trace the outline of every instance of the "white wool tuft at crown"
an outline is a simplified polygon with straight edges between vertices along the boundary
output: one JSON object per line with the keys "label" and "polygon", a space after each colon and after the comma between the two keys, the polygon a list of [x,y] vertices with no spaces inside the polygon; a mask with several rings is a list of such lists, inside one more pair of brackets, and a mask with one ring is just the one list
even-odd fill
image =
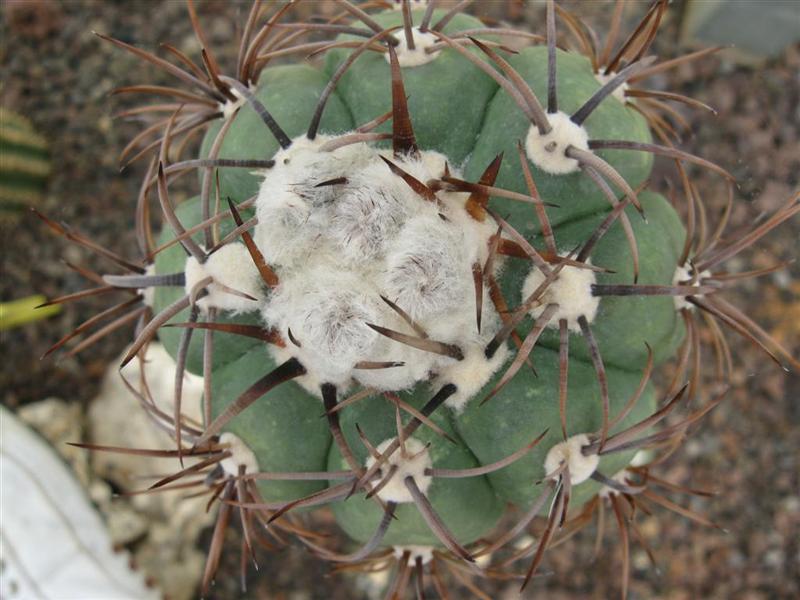
{"label": "white wool tuft at crown", "polygon": [[340,194],[332,206],[329,220],[330,234],[349,262],[356,265],[383,258],[389,245],[406,222],[416,214],[432,212],[432,208],[423,204],[421,200],[402,179],[391,173],[388,167],[374,155],[371,162],[348,175],[348,183],[341,187]]}
{"label": "white wool tuft at crown", "polygon": [[[316,372],[307,370],[305,374],[295,378],[292,381],[300,386],[312,396],[322,401],[321,388],[322,384],[331,382],[321,380]],[[267,349],[272,358],[277,366],[293,358],[298,359],[300,352],[297,347],[293,345],[291,341],[287,340],[285,347],[274,345],[269,345]],[[336,389],[341,393],[346,393],[348,388],[340,385]]]}
{"label": "white wool tuft at crown", "polygon": [[[370,360],[381,361],[402,362],[403,366],[375,370],[357,369],[353,371],[353,378],[363,386],[370,387],[383,391],[397,391],[409,389],[419,382],[428,379],[441,363],[450,359],[433,353],[424,351],[406,344],[399,343],[387,337],[380,335],[371,352]],[[390,329],[411,335],[417,335],[408,326],[393,310],[384,315],[381,325]]]}
{"label": "white wool tuft at crown", "polygon": [[465,259],[462,249],[464,237],[460,230],[438,217],[423,216],[412,218],[399,233],[387,257],[385,288],[387,296],[398,304],[415,319],[433,316],[460,304],[464,298],[469,298],[472,285],[471,270]]}
{"label": "white wool tuft at crown", "polygon": [[[309,372],[298,382],[306,388],[323,381],[345,388],[354,381],[379,390],[402,390],[431,377],[451,363],[452,359],[387,338],[368,327],[368,323],[415,336],[419,335],[382,300],[381,295],[394,302],[425,328],[431,327],[431,338],[460,345],[469,342],[475,327],[473,264],[484,264],[488,253],[488,241],[494,230],[491,224],[475,222],[463,208],[469,194],[441,191],[434,202],[421,196],[383,161],[382,156],[422,183],[442,176],[446,169],[447,157],[435,152],[422,152],[418,157],[393,155],[362,143],[343,146],[329,152],[320,148],[333,138],[323,136],[311,142],[302,136],[276,155],[274,168],[267,172],[256,202],[258,222],[254,238],[268,263],[275,269],[280,282],[260,309],[266,324],[288,338],[289,328],[300,345],[272,351],[285,359],[294,355]],[[486,331],[496,330],[498,318],[484,289],[484,310]],[[359,362],[395,362],[403,365],[380,369],[355,369]]]}
{"label": "white wool tuft at crown", "polygon": [[301,347],[292,349],[302,364],[322,380],[337,384],[348,380],[355,363],[369,358],[379,335],[365,324],[380,322],[383,311],[381,299],[366,282],[359,280],[354,274],[338,270],[335,264],[311,265],[303,277],[297,277],[282,281],[262,310],[266,322],[283,333],[290,329]]}

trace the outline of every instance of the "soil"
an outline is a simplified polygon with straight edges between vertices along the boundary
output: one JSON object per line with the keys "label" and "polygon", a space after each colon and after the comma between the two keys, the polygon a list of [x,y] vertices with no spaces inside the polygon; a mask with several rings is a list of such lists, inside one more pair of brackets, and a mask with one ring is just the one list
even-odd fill
{"label": "soil", "polygon": [[[676,497],[725,529],[706,528],[664,510],[639,515],[639,528],[658,559],[658,570],[651,568],[641,546],[633,544],[630,598],[721,598],[764,599],[800,597],[800,376],[783,372],[756,348],[730,335],[738,368],[726,401],[714,410],[680,451],[663,466],[660,475],[682,485],[715,489],[718,495],[711,499]],[[137,257],[132,224],[133,204],[145,165],[138,164],[120,172],[116,156],[141,125],[112,117],[125,104],[108,94],[119,85],[143,82],[166,85],[168,78],[92,35],[93,29],[152,50],[167,39],[192,56],[200,55],[182,2],[125,3],[78,0],[62,3],[38,1],[3,3],[0,36],[2,105],[28,117],[49,140],[54,164],[47,198],[38,208],[51,217],[71,224],[100,244],[127,256]],[[719,117],[679,108],[692,126],[681,147],[727,167],[739,182],[728,240],[780,205],[799,187],[800,163],[800,47],[796,45],[757,66],[738,64],[724,53],[683,67],[653,81],[654,86],[687,94],[718,108]],[[102,298],[67,304],[58,316],[2,333],[0,384],[3,404],[12,407],[54,396],[84,405],[95,395],[103,373],[131,337],[128,329],[107,337],[77,357],[59,361],[38,359],[56,339],[107,305]],[[39,293],[51,298],[86,285],[63,261],[100,268],[109,266],[51,234],[35,216],[25,213],[15,222],[2,222],[2,271],[0,301]],[[246,595],[239,590],[239,534],[231,530],[212,598],[359,598],[342,577],[327,577],[328,567],[294,547],[276,554],[259,556],[260,571],[249,575]],[[603,598],[619,595],[620,552],[611,518],[602,553],[592,562],[594,528],[548,553],[544,566],[553,573],[532,584],[530,595],[557,598]],[[747,283],[727,296],[798,356],[800,348],[800,266],[792,264],[774,274]],[[249,5],[212,0],[198,5],[210,42],[223,64],[235,53],[236,25],[244,21]],[[743,271],[798,257],[800,224],[795,218],[729,265]],[[542,6],[492,2],[478,9],[542,31]],[[713,216],[725,205],[719,177],[693,168],[691,174]],[[610,14],[610,4],[567,2],[603,31]],[[687,50],[676,43],[675,24],[668,24],[654,51],[671,57]],[[652,182],[664,190],[666,176],[676,181],[669,161],[659,162]],[[515,597],[515,585],[487,586],[492,597]],[[307,10],[331,14],[331,5],[309,2]],[[28,19],[25,4],[37,6],[34,15]]]}

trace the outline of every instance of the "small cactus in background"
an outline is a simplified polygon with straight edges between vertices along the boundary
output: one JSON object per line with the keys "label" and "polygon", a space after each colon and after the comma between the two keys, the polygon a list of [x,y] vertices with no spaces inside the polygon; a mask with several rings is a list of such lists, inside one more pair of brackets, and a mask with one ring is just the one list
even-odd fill
{"label": "small cactus in background", "polygon": [[[414,573],[416,590],[425,589],[425,571],[438,591],[443,568],[460,581],[471,575],[518,577],[524,588],[540,568],[546,549],[609,505],[616,517],[627,558],[631,512],[640,498],[711,524],[653,490],[671,486],[654,475],[655,449],[670,449],[723,398],[720,389],[702,406],[699,326],[709,326],[721,383],[730,369],[730,353],[717,321],[760,344],[780,363],[797,368],[797,361],[719,294],[735,277],[718,270],[719,265],[800,211],[796,195],[778,213],[728,246],[721,242],[726,214],[707,236],[705,212],[687,175],[687,164],[712,169],[733,186],[725,169],[673,147],[667,101],[699,106],[692,98],[632,86],[671,65],[647,54],[668,3],[658,0],[626,41],[613,35],[598,49],[577,17],[548,2],[544,36],[490,27],[460,10],[404,3],[374,12],[341,0],[342,15],[328,23],[287,23],[288,3],[265,19],[256,1],[244,26],[237,65],[226,76],[206,43],[191,1],[189,11],[203,49],[201,66],[172,48],[181,67],[117,40],[105,38],[170,72],[189,89],[134,86],[119,91],[164,93],[173,102],[141,108],[159,119],[124,150],[124,160],[151,159],[137,202],[136,223],[141,259],[127,260],[48,220],[52,229],[116,262],[124,274],[84,273],[97,287],[54,300],[60,302],[87,295],[122,293],[130,295],[60,340],[54,350],[105,320],[111,320],[70,352],[111,330],[138,320],[136,338],[124,361],[145,360],[147,346],[157,335],[177,361],[174,413],[165,414],[143,384],[135,389],[144,407],[174,438],[182,469],[152,486],[206,486],[221,505],[202,588],[207,591],[219,562],[223,532],[235,512],[243,525],[246,553],[263,540],[260,527],[280,538],[293,533],[312,553],[336,563],[397,569],[388,597],[405,594]],[[329,504],[340,526],[360,546],[349,552],[322,544],[299,511]],[[671,203],[648,187],[654,155],[673,159],[681,179],[686,226]],[[204,375],[203,423],[189,423],[180,414],[184,371]],[[176,206],[169,191],[174,180],[194,170],[199,174],[199,195]],[[649,380],[654,369],[677,356],[676,376],[659,394]],[[556,20],[565,22],[585,56],[556,47]],[[188,137],[205,127],[200,158],[178,160]],[[546,521],[530,548],[513,546],[539,515]],[[166,226],[159,236],[150,231],[151,197],[157,199]],[[322,63],[271,64],[277,57],[325,54]],[[512,52],[499,39],[544,43]],[[299,36],[322,31],[337,38],[304,43]],[[507,505],[514,506],[507,528],[498,528]]]}
{"label": "small cactus in background", "polygon": [[26,206],[39,203],[43,199],[51,167],[46,139],[36,132],[28,119],[3,108],[0,112],[0,218],[5,219],[15,218]]}
{"label": "small cactus in background", "polygon": [[[45,139],[36,132],[28,119],[4,108],[0,108],[0,223],[12,226],[28,206],[40,203],[44,197],[51,168],[47,143]],[[42,296],[35,295],[23,298],[19,298],[0,303],[0,331],[49,317],[59,312],[60,307],[56,305],[41,306],[46,299]]]}

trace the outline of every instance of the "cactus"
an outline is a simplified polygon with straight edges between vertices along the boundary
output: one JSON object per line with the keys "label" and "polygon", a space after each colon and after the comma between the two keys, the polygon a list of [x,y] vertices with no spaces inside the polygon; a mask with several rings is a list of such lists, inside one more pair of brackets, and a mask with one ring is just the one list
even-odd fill
{"label": "cactus", "polygon": [[[151,140],[143,135],[125,150],[125,159],[153,155],[137,203],[136,219],[141,258],[130,260],[101,249],[126,272],[104,275],[102,291],[125,291],[131,298],[105,311],[111,329],[142,319],[125,361],[144,360],[148,343],[157,335],[178,363],[173,414],[165,414],[142,388],[142,405],[175,439],[174,457],[193,463],[152,486],[159,490],[200,471],[221,503],[202,589],[207,592],[220,557],[222,534],[234,511],[239,513],[248,550],[256,543],[255,522],[295,535],[313,554],[340,564],[397,564],[391,596],[405,592],[413,569],[419,591],[429,562],[438,589],[437,562],[478,575],[496,572],[475,564],[482,555],[519,568],[524,588],[537,573],[547,547],[607,501],[617,516],[626,552],[629,509],[619,498],[639,496],[675,508],[647,485],[655,479],[643,450],[672,444],[722,400],[722,394],[662,428],[656,428],[700,393],[698,311],[711,315],[796,369],[798,362],[718,294],[730,279],[713,269],[800,211],[797,196],[765,223],[726,247],[719,242],[725,219],[711,236],[698,237],[696,193],[686,175],[686,164],[709,168],[731,183],[725,169],[673,147],[666,118],[636,101],[656,95],[630,86],[665,67],[646,55],[667,5],[658,0],[615,56],[613,36],[600,53],[585,43],[586,56],[556,48],[556,16],[584,43],[578,18],[548,2],[544,44],[512,52],[495,40],[498,33],[527,42],[537,35],[492,29],[456,8],[412,7],[410,2],[371,14],[344,0],[338,3],[351,21],[286,24],[282,6],[258,29],[259,3],[249,13],[234,76],[224,75],[209,48],[203,49],[203,69],[179,55],[187,71],[119,40],[103,38],[167,70],[193,89],[155,89],[176,99]],[[297,514],[329,504],[340,527],[359,547],[349,554],[321,544]],[[671,203],[647,187],[655,155],[673,159],[682,178],[687,227]],[[205,376],[204,424],[187,423],[181,416],[182,374],[187,370]],[[202,126],[206,129],[199,159],[173,160],[172,145]],[[176,206],[170,192],[176,177],[197,170],[200,194]],[[547,524],[528,553],[507,548],[540,515]],[[678,376],[659,393],[649,380],[654,368],[678,356]],[[157,237],[149,230],[150,195],[157,196],[166,227]],[[269,64],[278,56],[325,52],[323,63]],[[335,39],[290,45],[293,34],[324,30]],[[97,251],[82,235],[48,221],[55,231]],[[506,505],[514,506],[512,529],[498,529]],[[715,353],[727,357],[725,341],[714,324]],[[57,342],[59,348],[100,321],[100,317]],[[189,8],[200,42],[206,46],[191,2]],[[699,104],[674,93],[668,99]]]}
{"label": "cactus", "polygon": [[3,108],[0,112],[0,219],[13,218],[27,205],[38,203],[42,199],[51,169],[46,140],[36,132],[28,119]]}

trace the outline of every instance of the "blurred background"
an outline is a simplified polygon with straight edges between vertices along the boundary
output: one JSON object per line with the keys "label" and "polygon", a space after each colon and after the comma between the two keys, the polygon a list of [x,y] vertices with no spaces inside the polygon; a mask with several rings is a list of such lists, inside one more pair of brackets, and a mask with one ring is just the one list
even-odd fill
{"label": "blurred background", "polygon": [[[63,261],[100,266],[85,252],[55,236],[21,204],[34,204],[51,218],[71,224],[102,245],[128,256],[136,255],[132,210],[145,165],[136,163],[120,173],[117,156],[142,125],[113,115],[129,105],[110,94],[115,87],[140,83],[164,84],[170,81],[161,73],[91,34],[95,30],[152,51],[167,41],[192,57],[200,56],[184,4],[178,1],[5,0],[0,8],[0,93],[4,130],[21,127],[30,146],[31,174],[0,212],[2,255],[0,301],[7,303],[33,296],[53,297],[85,287],[83,281]],[[783,372],[751,345],[730,336],[738,367],[729,396],[659,474],[682,485],[715,489],[713,499],[682,499],[728,531],[708,529],[665,511],[640,516],[639,525],[659,564],[654,570],[640,546],[633,544],[630,598],[797,598],[800,588],[800,376]],[[0,339],[2,403],[47,438],[70,464],[107,522],[114,547],[131,553],[138,570],[173,598],[194,598],[210,533],[202,502],[188,509],[177,494],[165,499],[113,498],[124,486],[143,487],[135,466],[90,456],[64,442],[96,440],[98,429],[125,430],[125,391],[116,381],[115,361],[131,338],[127,328],[108,336],[73,358],[39,360],[41,355],[66,332],[108,305],[90,298],[32,322],[12,327],[11,314],[31,317],[25,305],[7,304]],[[706,45],[737,44],[732,48],[658,76],[651,86],[690,95],[718,109],[717,117],[675,105],[690,126],[680,148],[714,161],[732,172],[739,184],[729,231],[733,236],[785,202],[800,184],[800,5],[795,2],[739,2],[673,2],[653,51],[666,58]],[[591,528],[548,553],[545,563],[554,573],[536,581],[530,594],[558,598],[605,598],[618,594],[620,559],[616,536],[608,534],[601,554],[592,562],[594,532]],[[249,574],[247,598],[367,598],[371,592],[348,576],[327,578],[328,567],[295,547],[259,557],[260,572]],[[771,275],[747,282],[729,297],[797,356],[800,352],[800,267],[795,263]],[[233,60],[249,3],[208,0],[196,4],[211,46],[222,63]],[[741,272],[799,256],[800,223],[794,218],[727,266]],[[476,14],[544,33],[542,2],[480,2],[472,9]],[[239,533],[230,527],[213,598],[239,598]],[[712,214],[718,214],[725,201],[723,182],[711,172],[693,169],[691,175]],[[607,29],[612,2],[562,2],[601,32]],[[669,161],[658,161],[652,181],[662,191],[678,180]],[[331,3],[308,1],[298,7],[299,14],[331,15]],[[643,15],[650,3],[628,2],[625,20],[630,26]],[[486,586],[491,598],[518,597],[515,585]],[[6,146],[0,156],[7,166],[11,159]]]}

